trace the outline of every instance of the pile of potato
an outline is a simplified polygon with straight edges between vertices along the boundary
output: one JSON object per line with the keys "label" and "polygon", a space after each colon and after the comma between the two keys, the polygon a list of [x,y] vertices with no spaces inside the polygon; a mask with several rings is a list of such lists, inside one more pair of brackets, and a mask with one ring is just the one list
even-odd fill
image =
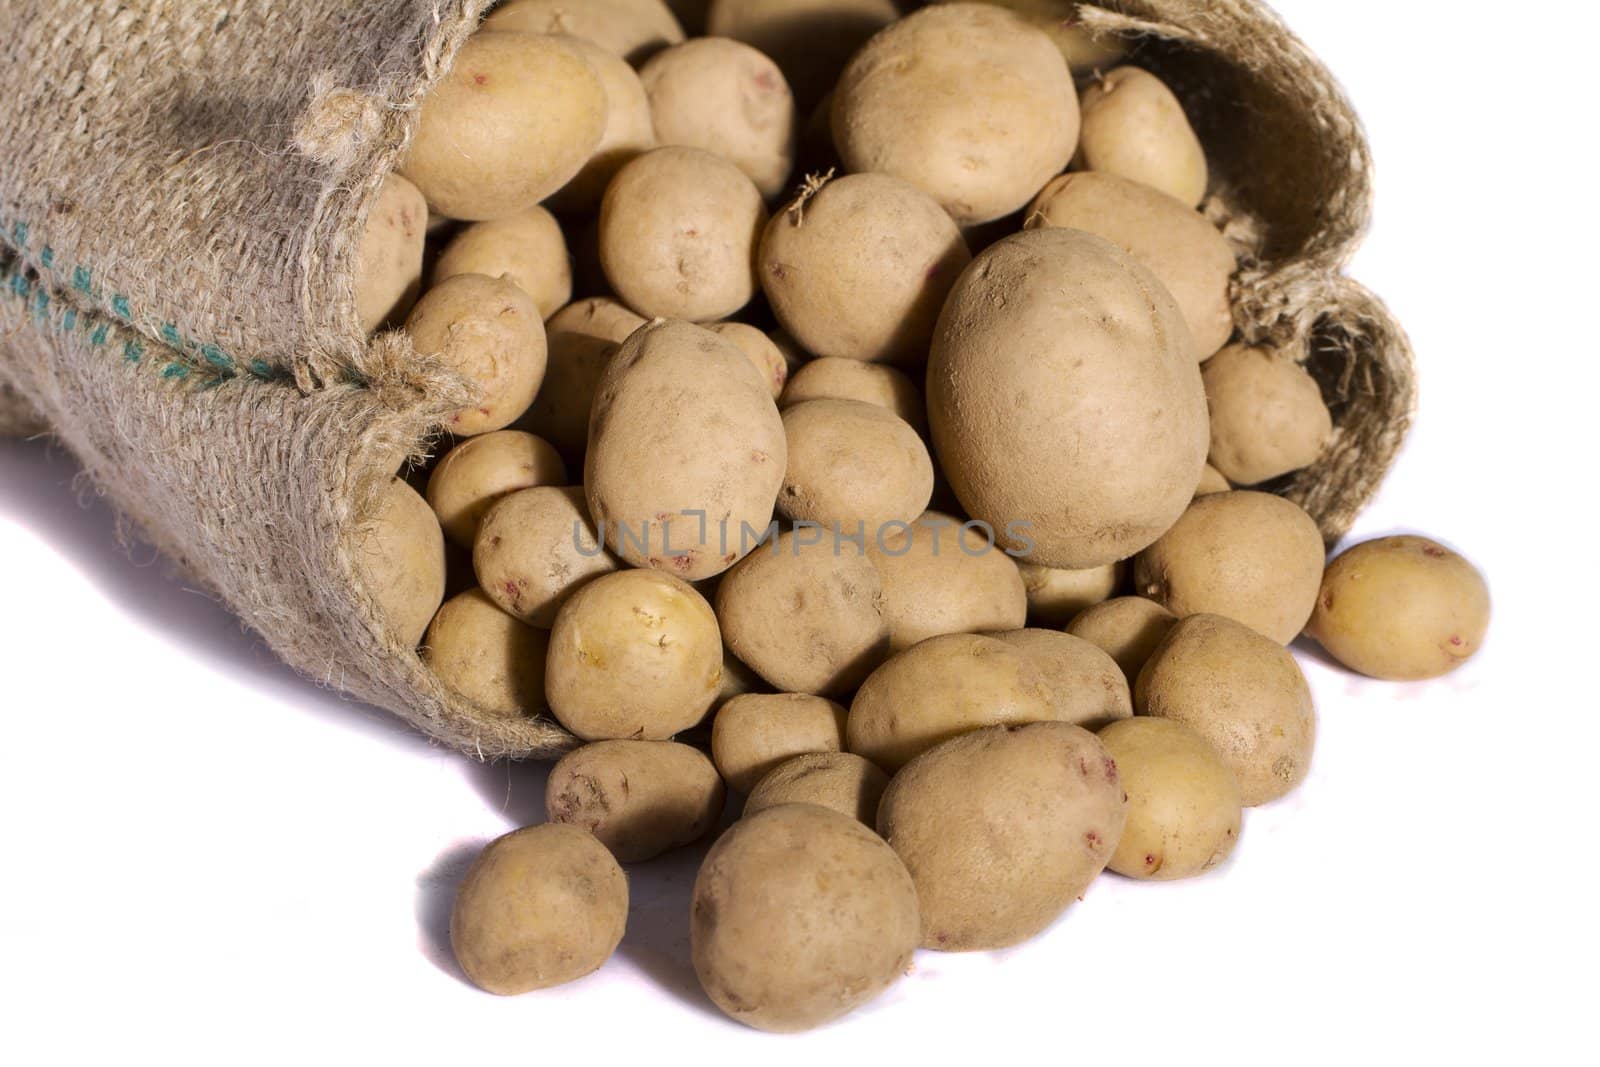
{"label": "pile of potato", "polygon": [[1429,679],[1456,668],[1480,647],[1490,611],[1485,582],[1467,561],[1427,539],[1398,536],[1358,545],[1328,564],[1318,527],[1298,505],[1256,487],[1316,462],[1335,432],[1321,389],[1290,354],[1231,344],[1234,249],[1198,209],[1209,188],[1206,155],[1179,101],[1154,73],[1120,61],[1125,44],[1076,31],[1063,0],[928,4],[902,13],[891,0],[711,0],[707,36],[689,39],[661,0],[511,0],[493,12],[422,107],[417,133],[368,225],[359,305],[367,327],[403,326],[419,354],[457,370],[479,397],[444,427],[454,442],[416,490],[399,478],[363,548],[373,596],[445,683],[488,715],[551,715],[583,742],[549,776],[548,821],[489,845],[460,888],[451,934],[465,974],[496,994],[545,988],[599,968],[623,938],[629,891],[621,867],[700,840],[720,824],[728,789],[745,796],[744,816],[710,848],[688,915],[695,967],[710,998],[733,1018],[771,1031],[815,1027],[873,998],[905,971],[916,947],[954,951],[1012,946],[1047,928],[1106,868],[1132,879],[1186,879],[1217,867],[1238,843],[1244,809],[1283,797],[1307,777],[1316,736],[1312,693],[1287,645],[1305,632],[1343,664],[1379,679]]}

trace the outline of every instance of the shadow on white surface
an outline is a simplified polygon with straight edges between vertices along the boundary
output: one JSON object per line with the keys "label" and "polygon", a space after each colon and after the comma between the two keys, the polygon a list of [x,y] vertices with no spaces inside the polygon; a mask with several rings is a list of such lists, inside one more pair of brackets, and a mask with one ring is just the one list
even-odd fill
{"label": "shadow on white surface", "polygon": [[472,986],[455,959],[450,940],[450,919],[456,893],[473,861],[489,841],[482,839],[455,842],[433,862],[417,879],[416,913],[418,926],[418,945],[421,952],[435,967],[466,985]]}

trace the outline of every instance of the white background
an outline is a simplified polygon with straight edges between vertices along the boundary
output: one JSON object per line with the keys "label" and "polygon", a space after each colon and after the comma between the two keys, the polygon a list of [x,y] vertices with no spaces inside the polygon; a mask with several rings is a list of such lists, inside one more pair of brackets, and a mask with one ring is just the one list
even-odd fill
{"label": "white background", "polygon": [[0,443],[0,824],[4,830],[0,918],[0,1057],[11,1063],[129,1061],[141,1050],[169,1063],[302,1059],[405,1063],[797,1060],[851,1055],[1004,1062],[1017,1055],[1083,1063],[1504,1062],[1593,1063],[1596,825],[1595,564],[1596,230],[1594,65],[1585,51],[1600,30],[1590,4],[1548,3],[1532,14],[1489,3],[1281,0],[1278,8],[1342,78],[1366,120],[1380,169],[1377,226],[1353,271],[1387,299],[1412,332],[1422,365],[1423,406],[1410,446],[1356,536],[1416,529],[1453,543],[1489,573],[1497,611],[1487,648],[1455,676],[1431,686],[1370,683],[1302,655],[1319,704],[1321,736],[1311,780],[1288,801],[1249,813],[1239,850],[1225,869],[1194,883],[1143,886],[1107,876],[1043,939],[1004,954],[918,955],[915,972],[877,1003],[844,1022],[803,1037],[765,1037],[723,1020],[702,997],[686,961],[686,901],[698,856],[685,853],[632,872],[635,912],[622,950],[600,973],[566,988],[505,1001],[474,991],[456,974],[443,939],[452,883],[479,842],[541,816],[542,769],[478,765],[292,676],[219,606],[171,581],[147,549],[119,550],[106,506],[73,486],[74,464],[44,443]]}

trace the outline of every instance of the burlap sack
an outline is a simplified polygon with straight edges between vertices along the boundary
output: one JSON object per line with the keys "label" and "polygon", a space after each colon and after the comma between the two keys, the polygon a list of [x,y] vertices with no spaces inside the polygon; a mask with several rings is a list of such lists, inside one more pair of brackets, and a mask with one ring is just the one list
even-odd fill
{"label": "burlap sack", "polygon": [[[35,410],[152,542],[216,592],[287,661],[314,680],[391,710],[448,744],[485,757],[556,754],[571,741],[548,720],[504,720],[458,700],[435,681],[413,651],[390,639],[354,561],[377,491],[408,458],[424,452],[439,416],[461,402],[460,386],[391,335],[369,344],[356,324],[353,275],[359,233],[380,181],[402,151],[422,97],[490,4],[485,0],[247,0],[226,7],[152,0],[8,0],[0,14],[4,121],[0,130],[0,378],[10,378],[25,404],[0,392],[0,427],[25,430]],[[1328,456],[1281,488],[1312,511],[1330,540],[1346,530],[1389,466],[1409,423],[1414,397],[1411,356],[1403,333],[1373,296],[1339,274],[1369,221],[1370,159],[1357,120],[1330,75],[1267,9],[1252,0],[1121,0],[1082,13],[1086,23],[1139,36],[1141,61],[1172,81],[1188,103],[1213,161],[1220,193],[1206,207],[1244,252],[1235,310],[1242,335],[1307,361],[1331,400],[1338,431]]]}

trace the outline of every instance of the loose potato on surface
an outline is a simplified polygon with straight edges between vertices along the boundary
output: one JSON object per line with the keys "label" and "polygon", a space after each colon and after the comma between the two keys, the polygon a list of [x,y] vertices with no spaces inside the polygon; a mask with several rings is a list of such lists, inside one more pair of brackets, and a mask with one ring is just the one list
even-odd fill
{"label": "loose potato on surface", "polygon": [[711,0],[706,29],[711,36],[732,38],[747,43],[774,59],[783,70],[801,107],[808,109],[830,91],[851,55],[879,30],[894,21],[900,13],[894,0]]}
{"label": "loose potato on surface", "polygon": [[1115,873],[1138,879],[1173,880],[1204,874],[1228,858],[1237,842],[1242,823],[1242,804],[1239,786],[1231,770],[1205,738],[1172,719],[1141,717],[1111,724],[1098,732],[1099,738],[1117,765],[1128,800],[1126,823],[1119,844],[1108,865]]}
{"label": "loose potato on surface", "polygon": [[1324,454],[1333,434],[1332,418],[1316,382],[1304,368],[1290,359],[1266,350],[1239,345],[1227,347],[1205,364],[1203,376],[1211,414],[1210,465],[1234,485],[1255,485],[1312,465]]}
{"label": "loose potato on surface", "polygon": [[549,634],[504,613],[481,589],[473,589],[452,598],[441,607],[426,632],[424,658],[430,669],[453,691],[483,709],[505,717],[532,716],[546,710],[544,683]]}
{"label": "loose potato on surface", "polygon": [[669,7],[660,0],[508,0],[486,18],[481,28],[486,31],[507,31],[537,34],[564,34],[583,38],[632,63],[642,62],[659,49],[684,41],[684,31]]}
{"label": "loose potato on surface", "polygon": [[1317,525],[1300,506],[1274,495],[1247,490],[1198,497],[1177,524],[1135,560],[1135,587],[1140,594],[1165,606],[1180,618],[1201,613],[1221,615],[1242,622],[1283,645],[1295,639],[1311,616],[1324,569],[1325,548]]}
{"label": "loose potato on surface", "polygon": [[725,802],[725,787],[713,764],[701,751],[686,745],[664,741],[612,740],[587,744],[563,757],[551,770],[546,789],[546,807],[551,822],[574,825],[592,833],[621,863],[642,862],[700,839],[718,823]]}
{"label": "loose potato on surface", "polygon": [[1135,707],[1140,715],[1173,719],[1191,728],[1214,747],[1237,778],[1244,806],[1257,806],[1285,796],[1302,782],[1309,771],[1315,737],[1315,716],[1310,689],[1294,657],[1280,644],[1235,621],[1216,615],[1194,615],[1179,622],[1146,664],[1135,685]]}
{"label": "loose potato on surface", "polygon": [[1083,570],[1058,569],[1040,566],[1021,561],[1019,567],[1027,592],[1029,621],[1036,626],[1062,628],[1079,613],[1109,598],[1121,586],[1125,569],[1121,562]]}
{"label": "loose potato on surface", "polygon": [[846,709],[829,699],[804,694],[782,693],[738,695],[718,709],[712,731],[712,755],[718,771],[731,787],[741,793],[749,793],[766,774],[793,757],[811,753],[840,752],[844,746]]}
{"label": "loose potato on surface", "polygon": [[454,414],[444,427],[457,436],[470,436],[505,428],[525,414],[542,385],[547,361],[547,342],[540,312],[533,299],[510,281],[467,273],[449,279],[431,288],[414,307],[405,327],[419,356],[436,356],[479,391],[478,404]]}
{"label": "loose potato on surface", "polygon": [[573,734],[584,740],[628,739],[663,740],[702,721],[720,688],[723,652],[716,619],[709,604],[687,582],[650,570],[632,570],[601,576],[578,588],[562,606],[552,627],[545,687],[553,715]]}
{"label": "loose potato on surface", "polygon": [[922,947],[944,951],[995,949],[1017,944],[1043,931],[1078,898],[1105,867],[1122,833],[1125,811],[1123,787],[1115,763],[1094,735],[1076,726],[1054,722],[1015,726],[997,726],[960,736],[920,756],[894,778],[880,801],[878,831],[905,863],[915,883],[923,921]]}
{"label": "loose potato on surface", "polygon": [[1204,150],[1175,94],[1157,76],[1137,67],[1123,66],[1094,79],[1082,96],[1082,122],[1078,161],[1083,170],[1108,173],[1148,186],[1193,207],[1200,205],[1208,187],[1209,173]]}
{"label": "loose potato on surface", "polygon": [[1460,555],[1432,541],[1416,536],[1395,536],[1362,543],[1342,553],[1328,565],[1307,633],[1341,663],[1369,677],[1391,680],[1421,680],[1449,674],[1479,650],[1487,631],[1491,610],[1489,591],[1482,574]]}
{"label": "loose potato on surface", "polygon": [[802,803],[819,805],[856,819],[874,828],[879,801],[890,780],[884,772],[862,757],[846,752],[819,752],[789,759],[762,777],[747,798],[744,810],[745,818],[780,804]]}
{"label": "loose potato on surface", "polygon": [[892,525],[868,533],[868,556],[882,577],[883,608],[890,627],[891,648],[899,652],[931,637],[945,634],[1011,630],[1026,625],[1027,606],[1026,591],[1016,562],[988,540],[984,532],[963,526],[950,516],[929,511],[905,528]]}
{"label": "loose potato on surface", "polygon": [[538,306],[541,319],[549,318],[570,301],[573,287],[571,265],[560,225],[547,209],[536,206],[514,216],[467,226],[445,247],[433,269],[433,285],[458,275],[473,274],[506,279],[530,296]]}
{"label": "loose potato on surface", "polygon": [[1142,597],[1119,597],[1091,607],[1075,617],[1065,629],[1068,634],[1088,641],[1109,654],[1122,670],[1130,686],[1136,680],[1141,669],[1177,621],[1177,617],[1161,605]]}
{"label": "loose potato on surface", "polygon": [[724,322],[711,325],[708,329],[736,345],[746,356],[766,381],[775,400],[781,396],[788,380],[789,366],[784,354],[766,333],[748,324],[736,322]]}
{"label": "loose potato on surface", "polygon": [[920,926],[916,891],[903,863],[883,841],[857,820],[819,806],[787,803],[741,820],[717,841],[695,881],[690,917],[693,966],[704,989],[715,1004],[734,1019],[758,1029],[789,1033],[819,1026],[873,999],[906,972],[918,941]]}
{"label": "loose potato on surface", "polygon": [[473,546],[473,568],[481,586],[502,610],[531,625],[547,628],[553,625],[560,606],[572,592],[591,579],[620,569],[618,559],[600,545],[598,533],[589,517],[581,488],[545,486],[514,492],[495,503],[485,514]]}
{"label": "loose potato on surface", "polygon": [[396,640],[408,647],[417,646],[443,599],[446,585],[445,542],[437,520],[424,499],[400,479],[392,480],[380,496],[370,522],[359,529],[354,538],[359,577],[366,578],[366,592],[372,597],[380,618],[386,622]]}
{"label": "loose potato on surface", "polygon": [[[1094,33],[1080,25],[1077,0],[981,0],[1014,12],[1049,35],[1059,48],[1074,74],[1085,75],[1113,64],[1127,52],[1128,43],[1115,35]],[[964,0],[930,0],[934,3],[966,2]]]}
{"label": "loose potato on surface", "polygon": [[437,465],[428,480],[426,496],[448,538],[459,547],[472,548],[482,517],[495,502],[512,492],[533,487],[566,484],[566,466],[551,444],[533,435],[507,429],[473,437],[452,448]]}
{"label": "loose potato on surface", "polygon": [[928,507],[934,487],[934,467],[926,445],[910,425],[885,408],[859,401],[819,399],[789,407],[782,412],[789,459],[776,506],[786,518],[871,537],[888,522],[911,523]]}
{"label": "loose potato on surface", "polygon": [[547,201],[553,210],[570,215],[583,215],[597,210],[606,187],[623,165],[658,145],[648,98],[637,72],[626,61],[604,46],[584,38],[562,37],[565,41],[593,67],[604,88],[608,105],[605,130],[593,153],[576,176]]}
{"label": "loose potato on surface", "polygon": [[510,833],[492,842],[472,865],[458,891],[450,921],[451,946],[464,973],[477,986],[494,994],[513,995],[564,984],[597,970],[613,953],[623,937],[628,911],[628,881],[616,860],[591,833],[569,825],[543,824]]}
{"label": "loose potato on surface", "polygon": [[397,174],[390,174],[385,180],[366,223],[360,248],[356,280],[356,310],[363,331],[369,333],[408,312],[420,294],[426,238],[427,204],[420,191],[409,181]]}
{"label": "loose potato on surface", "polygon": [[1131,717],[1133,712],[1129,683],[1116,662],[1105,652],[1085,640],[1052,630],[1025,629],[989,635],[1016,648],[1041,675],[1052,710],[1051,719],[1096,730],[1113,721]]}
{"label": "loose potato on surface", "polygon": [[926,410],[920,389],[905,373],[892,367],[839,358],[821,358],[803,364],[791,377],[781,398],[780,405],[784,409],[815,399],[856,400],[886,408],[908,423],[921,435],[927,434]]}
{"label": "loose potato on surface", "polygon": [[516,33],[479,33],[464,43],[452,67],[423,102],[417,130],[399,170],[418,187],[433,210],[450,218],[474,221],[505,218],[529,210],[570,181],[591,157],[604,135],[609,107],[603,84],[586,59],[555,37]]}
{"label": "loose potato on surface", "polygon": [[580,457],[586,448],[590,413],[601,373],[619,345],[648,321],[609,297],[598,297],[578,301],[556,313],[546,324],[548,351],[546,376],[537,396],[518,426],[551,441],[566,457]]}

